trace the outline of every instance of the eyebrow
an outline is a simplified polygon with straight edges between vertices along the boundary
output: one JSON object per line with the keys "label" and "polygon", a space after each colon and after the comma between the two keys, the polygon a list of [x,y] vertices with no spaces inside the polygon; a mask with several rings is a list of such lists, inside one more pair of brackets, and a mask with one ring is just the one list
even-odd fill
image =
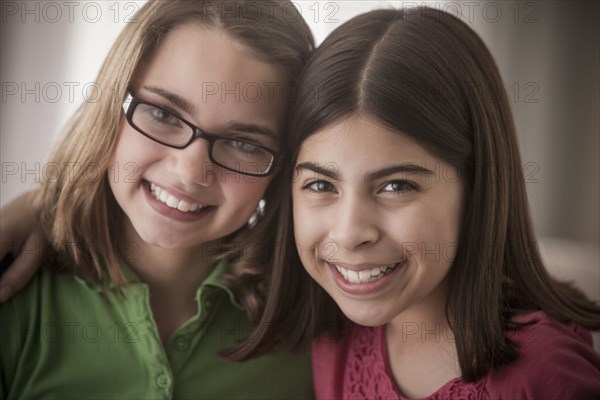
{"label": "eyebrow", "polygon": [[436,174],[433,171],[422,166],[412,163],[404,163],[394,166],[393,166],[376,171],[370,173],[366,175],[365,180],[371,182],[393,174],[399,173],[412,174],[418,174],[424,176],[431,176]]}
{"label": "eyebrow", "polygon": [[238,122],[232,122],[227,125],[226,130],[231,131],[241,132],[251,134],[255,134],[267,136],[272,138],[275,140],[279,139],[277,135],[270,129],[264,126],[253,124],[244,123]]}
{"label": "eyebrow", "polygon": [[[368,173],[365,178],[366,181],[371,182],[396,173],[419,174],[427,176],[436,175],[433,171],[413,163],[405,163],[393,166],[372,172]],[[329,168],[325,168],[318,163],[310,162],[304,162],[296,165],[296,169],[305,169],[310,170],[316,173],[330,178],[334,180],[339,180],[337,169],[330,167],[336,164],[328,164]]]}
{"label": "eyebrow", "polygon": [[326,168],[322,167],[319,163],[309,162],[302,162],[304,163],[297,164],[296,167],[297,170],[305,169],[310,170],[316,173],[316,174],[323,175],[337,181],[338,177],[337,170],[330,168]]}
{"label": "eyebrow", "polygon": [[[143,86],[143,88],[162,97],[176,107],[191,115],[196,113],[196,108],[191,102],[180,96],[164,89],[152,86]],[[232,122],[227,125],[226,130],[252,134],[256,134],[268,136],[278,141],[277,135],[270,129],[266,127],[254,124],[236,122]]]}
{"label": "eyebrow", "polygon": [[193,115],[196,111],[194,105],[186,99],[178,95],[158,87],[150,86],[143,86],[143,88],[149,91],[162,97],[170,103],[176,107],[184,111],[188,114]]}

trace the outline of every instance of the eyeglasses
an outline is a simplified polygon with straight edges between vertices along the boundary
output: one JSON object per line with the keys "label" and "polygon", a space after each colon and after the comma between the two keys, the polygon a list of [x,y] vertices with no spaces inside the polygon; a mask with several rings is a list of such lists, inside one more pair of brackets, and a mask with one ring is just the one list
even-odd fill
{"label": "eyeglasses", "polygon": [[226,169],[247,175],[256,176],[265,176],[271,174],[276,163],[277,153],[263,146],[248,140],[234,137],[221,136],[207,133],[170,111],[146,101],[134,97],[128,93],[123,103],[123,109],[130,126],[145,136],[163,145],[178,149],[182,149],[190,145],[194,139],[199,137],[209,142],[209,157],[212,162]]}

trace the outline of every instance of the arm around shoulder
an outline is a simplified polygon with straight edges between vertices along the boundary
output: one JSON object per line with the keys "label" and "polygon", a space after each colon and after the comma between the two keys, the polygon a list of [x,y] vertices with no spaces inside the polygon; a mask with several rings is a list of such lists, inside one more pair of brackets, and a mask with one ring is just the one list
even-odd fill
{"label": "arm around shoulder", "polygon": [[41,262],[48,251],[49,246],[39,224],[33,203],[36,192],[35,190],[23,194],[0,208],[0,236],[2,240],[0,248],[0,262],[8,268],[4,271],[0,271],[0,303],[3,303],[26,286],[40,266]]}

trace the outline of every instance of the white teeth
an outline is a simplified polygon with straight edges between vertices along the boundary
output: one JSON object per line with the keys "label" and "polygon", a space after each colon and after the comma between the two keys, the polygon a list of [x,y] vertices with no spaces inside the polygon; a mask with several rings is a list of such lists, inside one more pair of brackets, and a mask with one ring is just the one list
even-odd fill
{"label": "white teeth", "polygon": [[351,282],[358,282],[359,280],[359,275],[356,271],[350,270],[348,270],[347,273],[347,280],[349,280]]}
{"label": "white teeth", "polygon": [[180,200],[175,197],[174,196],[169,194],[169,195],[166,202],[167,205],[172,208],[177,208],[178,204],[179,204]]}
{"label": "white teeth", "polygon": [[166,191],[162,191],[159,196],[158,199],[164,203],[166,203],[169,196],[169,195]]}
{"label": "white teeth", "polygon": [[352,283],[362,283],[371,282],[380,278],[388,271],[393,270],[399,264],[394,264],[389,266],[375,267],[375,268],[358,271],[350,270],[339,266],[334,264],[339,273],[348,281]]}
{"label": "white teeth", "polygon": [[358,272],[359,279],[362,281],[366,280],[371,277],[371,273],[370,270],[363,270]]}
{"label": "white teeth", "polygon": [[169,193],[155,184],[151,182],[150,187],[152,195],[158,200],[166,204],[168,207],[176,209],[183,212],[193,212],[199,209],[206,207],[197,203],[191,203],[184,200],[180,200],[173,195]]}
{"label": "white teeth", "polygon": [[186,212],[189,211],[191,204],[183,200],[181,200],[176,208],[180,211]]}

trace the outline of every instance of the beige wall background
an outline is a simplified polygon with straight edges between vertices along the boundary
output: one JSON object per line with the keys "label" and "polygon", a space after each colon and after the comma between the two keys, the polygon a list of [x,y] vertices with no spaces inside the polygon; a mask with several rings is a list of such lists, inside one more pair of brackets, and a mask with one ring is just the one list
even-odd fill
{"label": "beige wall background", "polygon": [[[600,240],[600,7],[597,1],[510,1],[296,1],[297,12],[307,20],[319,42],[341,23],[362,12],[379,7],[413,8],[418,5],[426,5],[447,11],[467,21],[482,37],[497,60],[512,104],[521,146],[528,193],[535,225],[548,266],[557,275],[575,279],[588,294],[600,301],[600,258],[598,244]],[[0,121],[0,162],[2,167],[0,203],[4,204],[45,177],[44,160],[68,117],[82,101],[89,100],[87,91],[93,83],[100,64],[119,32],[144,2],[142,1],[1,1],[1,38],[0,71],[2,86]],[[290,10],[290,19],[296,14]]]}

